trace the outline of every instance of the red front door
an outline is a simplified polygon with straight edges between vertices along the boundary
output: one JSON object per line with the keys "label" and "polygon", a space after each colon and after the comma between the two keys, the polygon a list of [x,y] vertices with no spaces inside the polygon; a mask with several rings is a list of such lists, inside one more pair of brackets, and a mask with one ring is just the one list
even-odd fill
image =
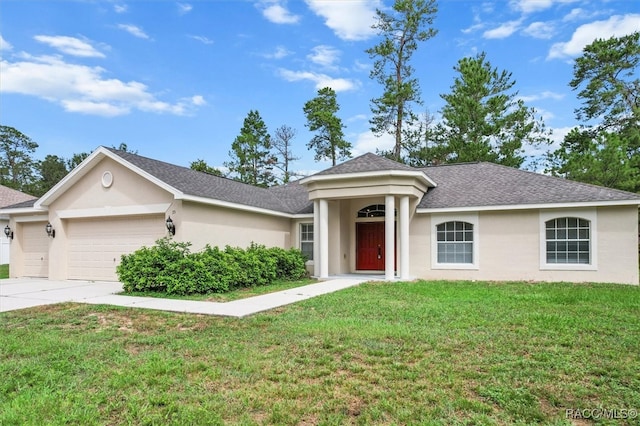
{"label": "red front door", "polygon": [[373,222],[371,223],[356,223],[356,270],[372,270],[381,271],[385,270],[385,222]]}

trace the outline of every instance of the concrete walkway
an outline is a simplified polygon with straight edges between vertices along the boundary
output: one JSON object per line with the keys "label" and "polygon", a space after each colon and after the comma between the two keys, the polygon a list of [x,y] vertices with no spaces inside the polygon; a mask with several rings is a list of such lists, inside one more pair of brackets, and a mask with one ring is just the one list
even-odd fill
{"label": "concrete walkway", "polygon": [[238,317],[242,317],[311,298],[361,284],[372,277],[355,277],[339,278],[291,289],[223,303],[217,302],[197,301],[127,296],[115,294],[123,291],[122,284],[118,282],[56,281],[44,279],[10,279],[0,280],[0,312],[4,312],[31,307],[66,302],[72,302],[92,304],[101,304],[179,312]]}

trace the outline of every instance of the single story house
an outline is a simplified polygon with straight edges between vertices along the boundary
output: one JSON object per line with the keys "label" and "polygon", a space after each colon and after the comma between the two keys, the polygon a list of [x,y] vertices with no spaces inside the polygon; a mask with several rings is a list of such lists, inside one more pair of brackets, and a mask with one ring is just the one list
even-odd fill
{"label": "single story house", "polygon": [[100,147],[40,199],[4,208],[0,213],[10,216],[11,242],[11,276],[47,277],[51,279],[116,280],[116,268],[122,256],[167,235],[179,241],[191,242],[194,251],[207,245],[247,247],[251,242],[272,246],[300,248],[310,259],[308,266],[314,276],[325,278],[339,274],[378,273],[387,280],[397,278],[610,282],[638,284],[638,211],[640,195],[556,178],[484,162],[415,168],[369,153],[300,180],[272,188],[260,188],[123,151]]}
{"label": "single story house", "polygon": [[[22,202],[27,201],[36,202],[36,197],[8,187],[0,184],[0,208]],[[0,265],[9,264],[10,260],[10,238],[0,238]],[[9,217],[5,214],[0,214],[0,229],[3,230],[9,225]]]}

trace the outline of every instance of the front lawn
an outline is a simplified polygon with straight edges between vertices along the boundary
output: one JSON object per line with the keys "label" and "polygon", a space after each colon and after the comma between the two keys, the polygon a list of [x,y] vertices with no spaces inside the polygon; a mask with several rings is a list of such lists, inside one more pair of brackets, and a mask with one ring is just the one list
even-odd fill
{"label": "front lawn", "polygon": [[[415,282],[411,283],[370,283],[242,319],[226,318],[104,306],[72,304],[42,307],[0,314],[0,425],[83,424],[191,424],[366,425],[443,424],[572,424],[565,411],[603,409],[617,420],[599,420],[604,424],[637,424],[637,419],[624,419],[640,408],[640,287],[618,285],[594,285],[457,282]],[[588,416],[602,411],[580,411]],[[592,424],[584,419],[575,424]]]}

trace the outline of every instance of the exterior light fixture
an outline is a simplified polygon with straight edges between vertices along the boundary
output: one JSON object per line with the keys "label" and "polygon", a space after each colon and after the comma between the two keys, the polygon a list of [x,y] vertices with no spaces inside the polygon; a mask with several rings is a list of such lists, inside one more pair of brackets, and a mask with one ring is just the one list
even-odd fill
{"label": "exterior light fixture", "polygon": [[12,239],[14,238],[14,234],[9,225],[7,225],[4,229],[4,233],[8,239]]}
{"label": "exterior light fixture", "polygon": [[176,232],[175,226],[170,216],[166,219],[165,225],[166,224],[167,229],[171,235],[175,235],[175,230]]}
{"label": "exterior light fixture", "polygon": [[49,221],[46,226],[45,228],[46,232],[49,237],[55,238],[55,229],[53,229],[53,227]]}

